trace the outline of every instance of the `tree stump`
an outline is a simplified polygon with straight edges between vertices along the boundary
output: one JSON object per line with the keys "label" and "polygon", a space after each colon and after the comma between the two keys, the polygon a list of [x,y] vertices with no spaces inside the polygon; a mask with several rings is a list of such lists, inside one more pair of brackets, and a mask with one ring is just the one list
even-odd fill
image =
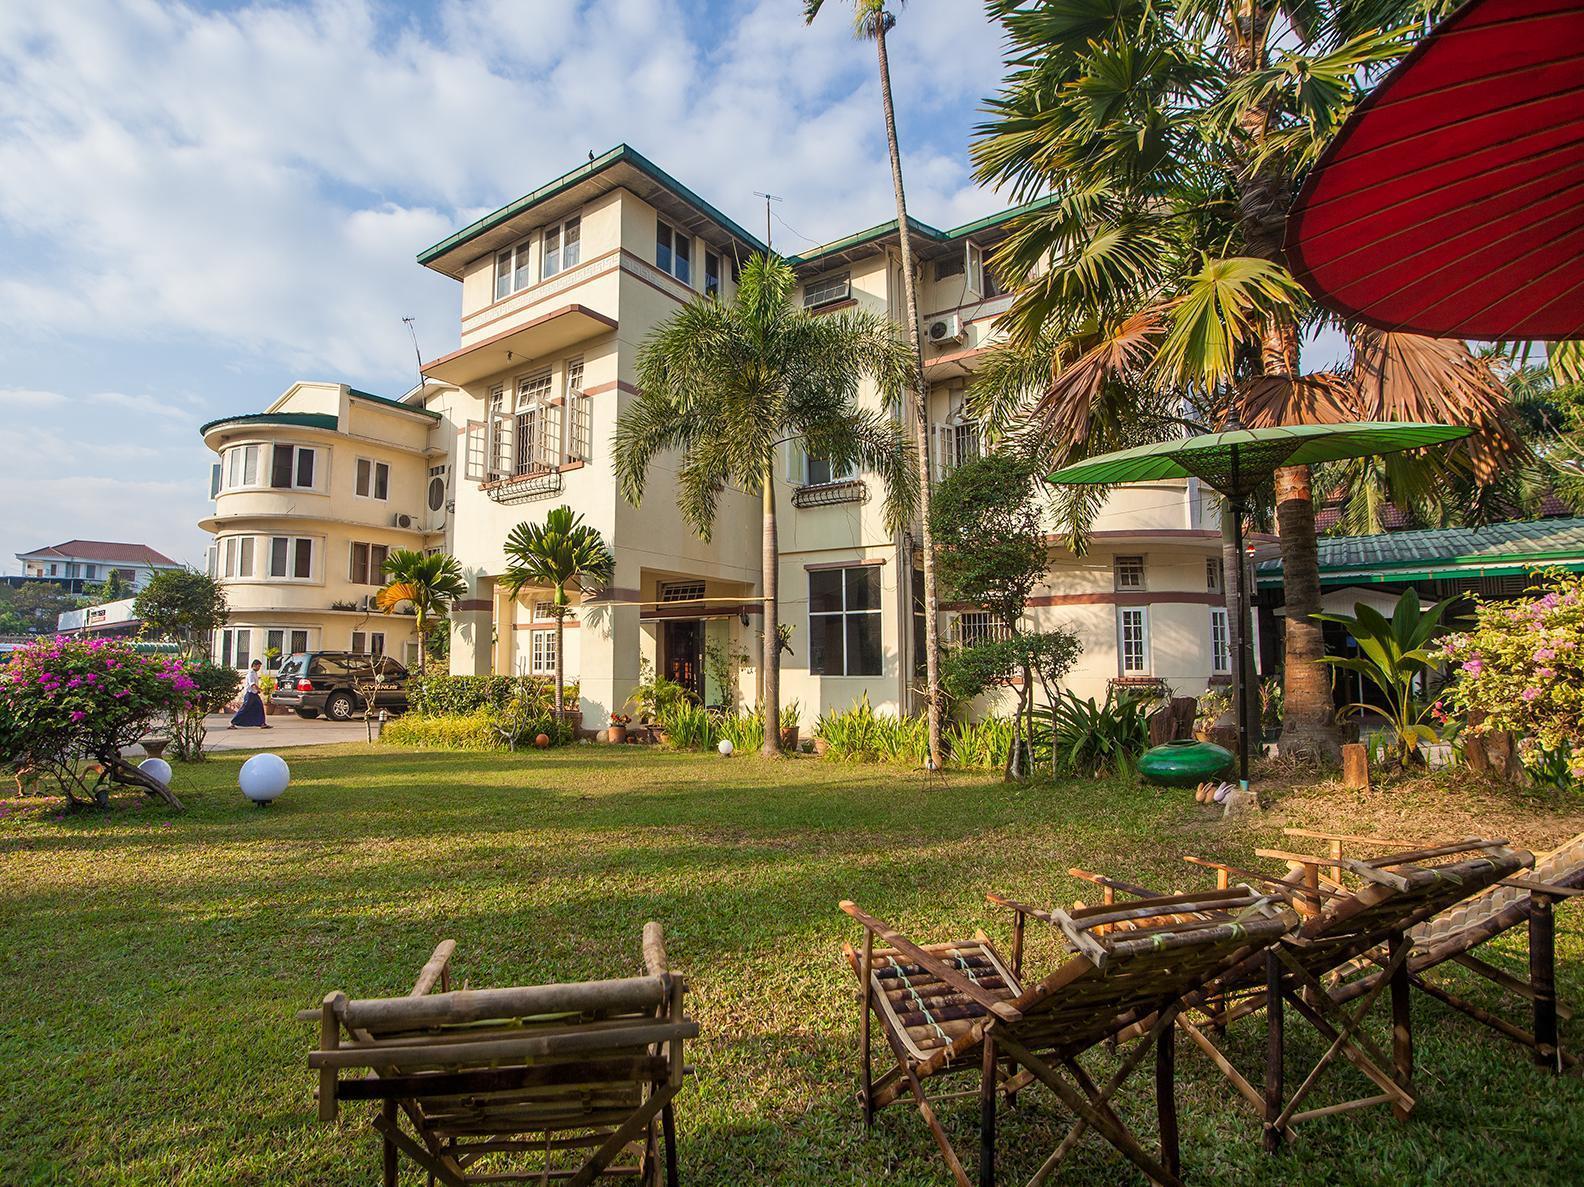
{"label": "tree stump", "polygon": [[1368,790],[1370,786],[1369,759],[1368,748],[1362,743],[1351,743],[1342,745],[1343,782],[1348,788],[1358,790]]}

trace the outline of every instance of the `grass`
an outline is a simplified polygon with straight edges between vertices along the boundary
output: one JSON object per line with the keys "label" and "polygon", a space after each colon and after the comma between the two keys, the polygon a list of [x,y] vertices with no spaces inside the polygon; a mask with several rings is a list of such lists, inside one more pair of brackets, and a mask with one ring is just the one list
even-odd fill
{"label": "grass", "polygon": [[[0,1183],[362,1185],[377,1179],[378,1146],[357,1105],[334,1127],[315,1122],[306,1059],[312,1031],[291,1016],[337,987],[357,996],[404,993],[438,938],[458,940],[456,975],[479,986],[632,974],[643,921],[660,919],[704,1036],[689,1052],[698,1072],[678,1105],[684,1183],[929,1184],[947,1180],[916,1113],[895,1106],[865,1135],[853,1106],[857,1017],[838,945],[856,933],[835,905],[846,897],[923,938],[1009,928],[982,900],[986,888],[1059,903],[1084,893],[1063,871],[1074,864],[1183,888],[1194,881],[1178,855],[1191,850],[1245,863],[1287,823],[1421,839],[1497,832],[1540,849],[1584,827],[1584,806],[1426,780],[1364,795],[1308,786],[1249,824],[1224,824],[1182,793],[1086,782],[1022,788],[959,772],[944,783],[898,769],[587,748],[513,755],[400,752],[353,745],[287,751],[295,781],[283,800],[265,812],[247,806],[234,787],[239,754],[176,770],[187,813],[148,807],[66,819],[16,800],[0,822],[0,971],[5,1019],[0,1038]],[[1420,1110],[1404,1125],[1377,1108],[1308,1124],[1299,1147],[1270,1159],[1259,1152],[1257,1124],[1206,1061],[1183,1046],[1179,1067],[1185,1164],[1194,1184],[1560,1183],[1584,1180],[1584,1085],[1536,1070],[1521,1052],[1421,996],[1415,1000]],[[1065,1129],[1056,1106],[1033,1096],[1002,1123],[1005,1182],[1023,1182]],[[1088,1137],[1061,1182],[1141,1182],[1111,1149]],[[1565,999],[1580,999],[1584,913],[1559,911],[1559,982]],[[1231,1031],[1233,1058],[1257,1067],[1264,1029],[1254,1022]],[[975,1103],[947,1105],[946,1122],[971,1151]],[[1125,1111],[1150,1134],[1148,1074]],[[1315,1103],[1361,1093],[1348,1070]],[[1444,974],[1472,998],[1495,1002],[1462,972]],[[1521,969],[1522,943],[1507,937],[1497,959]],[[1292,1024],[1294,1041],[1312,1063],[1319,1044]],[[1054,957],[1046,939],[1030,959]]]}

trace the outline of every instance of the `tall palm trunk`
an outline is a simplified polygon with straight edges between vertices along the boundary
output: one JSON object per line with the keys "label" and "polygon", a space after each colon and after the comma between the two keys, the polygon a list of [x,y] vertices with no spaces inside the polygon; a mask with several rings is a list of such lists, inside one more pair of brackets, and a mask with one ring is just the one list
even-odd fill
{"label": "tall palm trunk", "polygon": [[554,715],[558,726],[564,724],[564,622],[566,611],[566,595],[564,589],[556,588],[555,594],[556,636],[556,652],[554,674]]}
{"label": "tall palm trunk", "polygon": [[415,624],[418,636],[418,656],[419,660],[418,669],[421,676],[426,670],[426,634],[427,620],[423,610],[415,610]]}
{"label": "tall palm trunk", "polygon": [[780,643],[778,609],[778,581],[779,553],[774,481],[774,464],[767,465],[762,481],[762,537],[763,633],[763,701],[764,735],[762,754],[767,757],[776,757],[781,755],[780,733],[779,688]]}
{"label": "tall palm trunk", "polygon": [[[932,483],[929,442],[930,430],[927,386],[924,375],[916,280],[893,104],[886,39],[888,14],[881,12],[874,19],[883,111],[897,213],[908,334],[914,357],[914,434],[919,463],[919,511],[921,518],[922,569],[925,630],[928,733],[930,757],[938,770],[941,762],[941,703],[939,677],[938,605],[933,536],[931,525]],[[899,591],[904,606],[903,629],[905,637],[911,633],[911,588]]]}
{"label": "tall palm trunk", "polygon": [[1341,756],[1329,672],[1319,661],[1325,652],[1322,625],[1311,616],[1320,611],[1320,588],[1317,546],[1309,467],[1299,466],[1280,468],[1275,475],[1278,523],[1280,532],[1286,617],[1284,660],[1284,714],[1281,740],[1282,750],[1310,749],[1329,759]]}

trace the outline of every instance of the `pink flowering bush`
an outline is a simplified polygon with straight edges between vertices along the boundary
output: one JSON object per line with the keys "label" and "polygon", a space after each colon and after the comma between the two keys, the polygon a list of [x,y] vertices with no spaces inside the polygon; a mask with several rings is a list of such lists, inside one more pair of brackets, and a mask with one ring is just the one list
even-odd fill
{"label": "pink flowering bush", "polygon": [[121,640],[45,638],[16,653],[0,672],[0,739],[5,748],[4,759],[54,771],[69,799],[78,803],[77,791],[103,804],[105,797],[98,781],[90,788],[87,774],[79,769],[87,757],[124,775],[128,769],[119,758],[119,750],[135,743],[152,726],[186,710],[200,690],[179,657],[139,655]]}
{"label": "pink flowering bush", "polygon": [[1514,602],[1479,602],[1475,628],[1445,639],[1444,647],[1454,678],[1444,697],[1445,707],[1469,714],[1471,732],[1509,731],[1520,738],[1527,768],[1554,783],[1584,778],[1584,576],[1568,574],[1548,575],[1534,597]]}

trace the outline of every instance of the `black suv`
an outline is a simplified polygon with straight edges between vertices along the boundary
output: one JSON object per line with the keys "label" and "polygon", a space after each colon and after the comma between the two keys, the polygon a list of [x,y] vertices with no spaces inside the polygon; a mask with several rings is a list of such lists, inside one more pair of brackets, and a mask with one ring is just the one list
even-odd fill
{"label": "black suv", "polygon": [[323,714],[332,720],[345,721],[361,717],[366,704],[356,685],[376,674],[379,682],[373,709],[400,712],[407,708],[406,683],[410,675],[403,665],[386,656],[373,656],[343,651],[319,651],[293,654],[285,658],[277,672],[277,686],[270,699],[272,704],[293,709],[301,718],[312,719]]}

